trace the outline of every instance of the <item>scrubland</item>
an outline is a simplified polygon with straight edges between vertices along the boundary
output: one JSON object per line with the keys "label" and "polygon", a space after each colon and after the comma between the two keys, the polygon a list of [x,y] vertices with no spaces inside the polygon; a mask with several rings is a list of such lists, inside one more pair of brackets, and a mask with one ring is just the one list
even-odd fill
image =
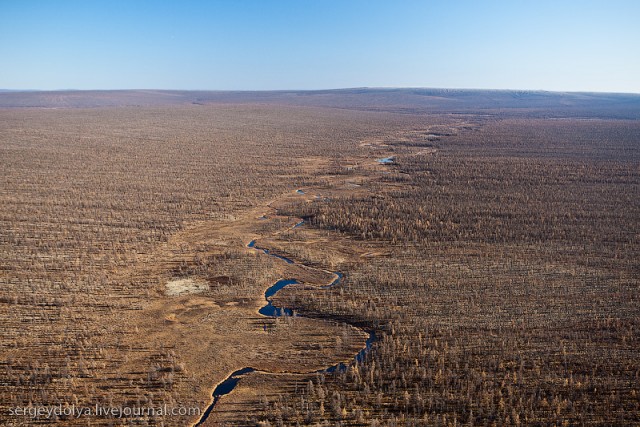
{"label": "scrubland", "polygon": [[[160,102],[72,109],[66,97],[62,108],[0,108],[1,179],[0,240],[0,423],[8,425],[190,425],[198,416],[50,419],[10,415],[11,408],[68,405],[207,407],[214,386],[234,371],[249,366],[259,371],[244,378],[214,409],[208,425],[626,425],[640,423],[639,307],[640,131],[636,105],[627,100],[606,109],[590,108],[587,100],[572,110],[564,97],[562,109],[523,95],[474,102],[455,92],[461,111],[430,107],[430,101],[447,93],[361,94],[351,92],[252,99],[198,96],[198,105]],[[271,319],[258,315],[266,288],[282,277],[298,277],[302,284],[279,291],[276,304],[293,308],[299,317]],[[252,239],[297,262],[291,266],[246,247]],[[352,358],[364,345],[363,331],[375,332],[376,340],[361,362]],[[340,284],[327,290],[322,269],[346,274]],[[314,373],[340,361],[349,363],[345,371]],[[391,156],[395,162],[381,166],[375,159]],[[26,105],[50,105],[41,100],[19,101]],[[303,227],[291,227],[304,217]]]}
{"label": "scrubland", "polygon": [[[365,258],[346,259],[339,267],[350,273],[342,288],[324,292],[287,293],[288,304],[319,316],[334,316],[375,330],[379,338],[364,360],[343,373],[311,379],[305,392],[296,396],[285,395],[261,415],[273,425],[328,423],[335,425],[533,425],[634,424],[640,421],[639,309],[638,302],[640,190],[638,127],[636,122],[499,120],[483,124],[480,128],[440,139],[437,153],[397,156],[396,164],[385,166],[390,172],[373,194],[336,199],[301,207],[297,215],[308,217],[313,226],[339,235],[333,254],[354,245]],[[292,238],[292,254],[301,250]]]}

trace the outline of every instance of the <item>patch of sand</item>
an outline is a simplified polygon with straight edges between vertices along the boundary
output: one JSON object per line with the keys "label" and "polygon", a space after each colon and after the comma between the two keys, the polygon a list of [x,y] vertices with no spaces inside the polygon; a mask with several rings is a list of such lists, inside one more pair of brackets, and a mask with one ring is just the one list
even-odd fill
{"label": "patch of sand", "polygon": [[209,290],[209,284],[199,281],[192,279],[188,278],[186,279],[180,279],[172,280],[166,283],[166,294],[169,296],[176,296],[188,294],[192,294],[201,293]]}

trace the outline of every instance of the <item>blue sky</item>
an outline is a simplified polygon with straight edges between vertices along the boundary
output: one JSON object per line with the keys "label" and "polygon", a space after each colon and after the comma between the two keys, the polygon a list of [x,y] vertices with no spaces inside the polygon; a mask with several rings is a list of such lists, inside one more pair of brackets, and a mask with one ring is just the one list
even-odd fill
{"label": "blue sky", "polygon": [[229,90],[312,89],[355,87],[432,87],[634,92],[640,94],[640,0],[506,0],[378,1],[342,0],[288,1],[214,0],[206,1],[78,0],[0,0],[0,89],[196,89]]}

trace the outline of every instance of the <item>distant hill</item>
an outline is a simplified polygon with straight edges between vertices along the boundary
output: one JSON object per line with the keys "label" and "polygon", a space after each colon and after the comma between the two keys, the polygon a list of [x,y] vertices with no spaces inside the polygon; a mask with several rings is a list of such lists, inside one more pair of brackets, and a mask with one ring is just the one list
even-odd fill
{"label": "distant hill", "polygon": [[305,91],[183,91],[149,90],[81,91],[0,91],[0,108],[86,108],[128,106],[197,105],[229,103],[234,104],[254,103],[322,107],[393,112],[410,114],[443,113],[459,114],[484,112],[493,115],[517,115],[522,114],[547,117],[603,117],[640,119],[640,94],[489,90],[430,89],[408,88],[396,89],[374,88]]}

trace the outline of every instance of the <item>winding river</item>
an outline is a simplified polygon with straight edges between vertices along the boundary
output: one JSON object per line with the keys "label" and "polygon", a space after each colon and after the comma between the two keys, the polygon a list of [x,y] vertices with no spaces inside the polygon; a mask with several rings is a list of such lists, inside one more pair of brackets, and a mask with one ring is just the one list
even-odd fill
{"label": "winding river", "polygon": [[[223,381],[217,385],[213,392],[213,401],[206,409],[201,417],[195,425],[196,427],[202,425],[207,419],[221,397],[231,392],[243,376],[255,371],[255,369],[250,367],[245,367],[234,372]],[[290,279],[280,279],[265,291],[265,296],[266,304],[259,309],[259,313],[264,316],[270,317],[291,316],[294,314],[292,308],[274,306],[272,302],[272,297],[279,291],[285,287],[290,285],[300,283],[294,278]],[[359,362],[363,360],[376,338],[374,332],[369,332],[369,336],[364,347],[355,356],[353,360]],[[256,246],[256,241],[252,240],[247,246],[279,259],[289,264],[294,264],[294,261],[289,258],[273,253],[268,249]],[[347,369],[348,365],[342,362],[317,371],[315,373],[330,373],[343,371]],[[339,272],[334,272],[335,278],[330,284],[320,287],[326,289],[335,286],[342,280],[343,274]],[[305,224],[303,219],[292,227],[296,228]]]}

